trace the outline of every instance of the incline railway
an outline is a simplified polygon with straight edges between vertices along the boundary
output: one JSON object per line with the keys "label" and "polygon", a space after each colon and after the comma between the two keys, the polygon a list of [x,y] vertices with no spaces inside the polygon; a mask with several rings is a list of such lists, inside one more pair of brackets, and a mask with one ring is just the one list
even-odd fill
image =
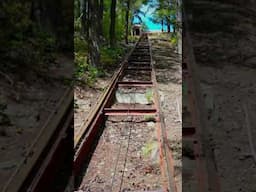
{"label": "incline railway", "polygon": [[186,21],[185,13],[183,17],[184,18],[183,39],[183,57],[182,70],[183,88],[182,103],[183,107],[182,114],[183,119],[182,122],[182,168],[183,166],[182,176],[183,190],[193,192],[205,192],[209,191],[214,192],[220,192],[220,186],[216,168],[213,157],[212,152],[207,145],[208,144],[206,140],[207,136],[207,130],[203,128],[205,128],[205,122],[207,119],[206,115],[207,113],[204,108],[204,103],[203,97],[200,90],[200,85],[197,66],[195,62],[194,54],[190,36],[188,30],[188,25]]}
{"label": "incline railway", "polygon": [[[177,188],[174,179],[174,170],[172,154],[166,143],[167,139],[167,135],[163,121],[163,116],[160,109],[155,72],[152,63],[152,57],[150,44],[147,34],[143,34],[132,50],[121,64],[120,68],[114,75],[109,86],[97,103],[82,126],[79,133],[75,135],[75,146],[74,168],[73,173],[75,177],[75,185],[77,190],[82,191],[135,191],[176,192]],[[147,154],[156,143],[154,158],[156,163],[152,163],[152,158]],[[154,143],[147,143],[151,138]]]}
{"label": "incline railway", "polygon": [[72,146],[73,136],[73,88],[68,88],[54,110],[49,116],[35,138],[33,138],[33,142],[29,147],[26,154],[20,163],[16,168],[10,178],[7,179],[2,191],[5,192],[15,192],[34,191],[38,192],[53,191],[64,191],[72,171],[72,155],[73,150]]}

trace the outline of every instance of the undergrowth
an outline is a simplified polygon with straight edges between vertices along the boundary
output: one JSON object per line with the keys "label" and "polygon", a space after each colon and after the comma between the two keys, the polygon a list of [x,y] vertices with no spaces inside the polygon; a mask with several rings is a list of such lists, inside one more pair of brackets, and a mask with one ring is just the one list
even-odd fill
{"label": "undergrowth", "polygon": [[100,54],[101,56],[99,65],[96,67],[89,64],[88,59],[88,44],[84,38],[79,34],[75,34],[75,40],[74,38],[75,48],[75,80],[77,83],[84,84],[90,87],[93,87],[98,77],[104,77],[106,73],[106,72],[111,71],[115,68],[115,66],[120,59],[121,59],[123,54],[124,54],[125,49],[120,45],[115,46],[117,47],[111,48],[106,45],[102,45],[100,49]]}
{"label": "undergrowth", "polygon": [[28,72],[34,71],[38,74],[45,72],[47,72],[50,63],[54,62],[56,55],[56,41],[54,36],[48,32],[45,31],[39,27],[31,20],[30,15],[29,2],[22,2],[15,1],[7,3],[3,3],[2,7],[3,13],[0,15],[9,17],[3,17],[0,26],[2,30],[0,33],[0,43],[1,45],[0,50],[1,54],[0,58],[2,62],[1,65],[1,71],[5,73],[15,73],[16,77],[21,80],[25,80],[29,77]]}
{"label": "undergrowth", "polygon": [[178,45],[178,37],[177,33],[172,33],[171,38],[170,40],[172,45],[175,47]]}

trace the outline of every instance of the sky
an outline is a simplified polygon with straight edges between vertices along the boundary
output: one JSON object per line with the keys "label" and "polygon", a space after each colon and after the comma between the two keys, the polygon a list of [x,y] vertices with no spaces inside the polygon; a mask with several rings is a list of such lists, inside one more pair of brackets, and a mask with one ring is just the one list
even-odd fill
{"label": "sky", "polygon": [[[145,16],[141,15],[143,21],[147,26],[149,31],[161,31],[162,27],[161,24],[156,24],[151,21],[150,18],[152,18],[153,13],[155,9],[153,8],[149,8],[149,5],[144,5],[141,7],[141,11],[146,12],[146,15]],[[136,17],[133,22],[134,23],[138,23],[139,21],[138,17],[137,19]],[[167,26],[164,26],[164,30],[166,31],[167,30]]]}

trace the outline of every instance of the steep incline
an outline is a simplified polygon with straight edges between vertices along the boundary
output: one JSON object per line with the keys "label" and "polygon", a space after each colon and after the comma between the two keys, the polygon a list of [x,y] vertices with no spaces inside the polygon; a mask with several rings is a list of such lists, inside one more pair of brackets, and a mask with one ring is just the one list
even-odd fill
{"label": "steep incline", "polygon": [[[256,112],[256,105],[254,99],[256,95],[256,56],[255,52],[256,46],[256,3],[249,1],[243,2],[235,1],[203,1],[193,0],[185,2],[186,13],[190,27],[190,31],[196,59],[199,69],[198,74],[200,74],[200,86],[204,95],[206,107],[208,111],[208,120],[206,129],[209,133],[207,140],[210,147],[212,148],[217,168],[220,178],[221,191],[229,192],[244,191],[255,191],[256,167],[252,152],[253,147],[249,145],[249,141],[248,132],[252,132],[252,137],[256,136],[255,130],[249,130],[250,127],[254,128],[256,123],[252,122]],[[246,121],[246,113],[249,115]],[[254,141],[254,148],[256,147]]]}

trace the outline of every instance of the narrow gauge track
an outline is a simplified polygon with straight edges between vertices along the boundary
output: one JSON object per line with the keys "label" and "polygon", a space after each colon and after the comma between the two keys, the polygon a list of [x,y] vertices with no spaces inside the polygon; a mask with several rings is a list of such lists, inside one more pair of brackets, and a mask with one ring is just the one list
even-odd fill
{"label": "narrow gauge track", "polygon": [[54,110],[49,116],[44,125],[30,146],[24,158],[17,167],[12,176],[8,179],[2,192],[30,192],[60,191],[64,191],[68,182],[69,178],[72,173],[72,169],[73,139],[73,88],[68,88]]}
{"label": "narrow gauge track", "polygon": [[[75,145],[74,170],[73,170],[76,182],[76,187],[78,188],[82,181],[82,179],[89,163],[92,155],[95,150],[98,141],[103,131],[103,127],[108,117],[112,116],[117,117],[129,117],[131,123],[135,117],[149,115],[153,116],[155,120],[157,135],[161,175],[161,188],[155,189],[155,191],[176,192],[177,190],[176,184],[174,180],[174,172],[173,161],[170,149],[167,146],[167,136],[163,120],[163,114],[161,113],[157,91],[157,85],[155,73],[152,63],[152,57],[150,43],[147,34],[143,34],[134,47],[121,64],[120,68],[114,75],[107,90],[104,93],[97,103],[94,109],[89,115],[80,129],[81,131],[75,136]],[[151,108],[145,105],[137,105],[132,103],[115,107],[114,102],[115,94],[119,88],[143,89],[148,88],[152,89],[153,94],[152,97],[153,103]],[[120,188],[113,188],[113,179],[111,189],[106,189],[107,192],[112,191],[121,191],[123,181],[121,181]],[[130,128],[134,129],[137,124],[133,122]],[[129,139],[128,142],[127,151],[129,147]],[[138,189],[144,191],[146,189]]]}
{"label": "narrow gauge track", "polygon": [[205,122],[207,119],[206,115],[207,113],[204,107],[204,100],[200,90],[200,84],[198,71],[194,55],[193,48],[191,40],[188,29],[188,25],[184,11],[183,13],[184,23],[185,25],[183,29],[183,60],[182,64],[183,92],[182,99],[183,97],[183,110],[182,115],[183,119],[182,124],[182,142],[183,148],[182,159],[183,173],[182,177],[183,189],[184,191],[197,192],[221,192],[220,188],[219,179],[212,152],[209,146],[207,146],[207,131],[205,127]]}

